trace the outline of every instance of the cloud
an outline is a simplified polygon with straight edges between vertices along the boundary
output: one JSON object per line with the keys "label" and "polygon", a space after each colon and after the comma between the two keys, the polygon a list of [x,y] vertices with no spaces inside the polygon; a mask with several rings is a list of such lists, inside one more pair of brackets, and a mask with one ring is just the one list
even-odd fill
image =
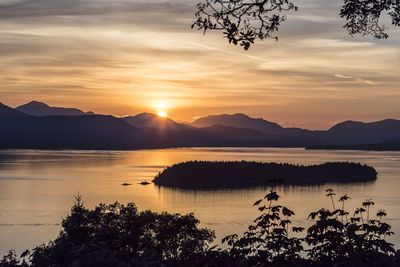
{"label": "cloud", "polygon": [[27,0],[1,0],[0,3],[0,8],[8,8],[19,5],[25,2],[27,2]]}
{"label": "cloud", "polygon": [[348,79],[354,81],[358,83],[361,83],[371,85],[378,85],[379,83],[369,80],[364,79],[362,78],[351,76],[340,74],[334,74],[335,77],[341,79]]}
{"label": "cloud", "polygon": [[65,24],[78,23],[84,21],[100,22],[103,19],[108,19],[104,23],[108,22],[112,24],[119,23],[124,24],[134,22],[138,24],[155,24],[162,25],[165,23],[172,24],[179,20],[186,19],[190,13],[192,18],[194,15],[195,2],[190,1],[174,0],[157,1],[147,0],[115,0],[111,1],[107,0],[22,0],[6,1],[5,5],[0,5],[0,20],[5,21],[12,21],[22,23],[29,19],[31,24],[39,24],[51,21],[55,22],[59,25]]}
{"label": "cloud", "polygon": [[315,38],[310,38],[300,41],[300,44],[316,48],[348,48],[367,47],[374,46],[374,43],[370,42],[351,41],[347,40],[339,39],[335,39]]}
{"label": "cloud", "polygon": [[341,74],[334,74],[335,77],[342,79],[354,79],[354,77]]}
{"label": "cloud", "polygon": [[362,80],[360,81],[366,84],[373,85],[378,85],[379,83],[373,81],[367,80],[360,79]]}
{"label": "cloud", "polygon": [[[389,41],[379,41],[368,38],[349,38],[342,28],[344,21],[337,15],[343,0],[334,0],[323,3],[318,0],[301,0],[299,12],[287,14],[288,19],[279,29],[279,41],[266,40],[255,44],[247,53],[239,47],[231,46],[219,31],[205,34],[189,28],[194,18],[196,0],[0,0],[0,99],[8,104],[15,106],[36,98],[57,106],[75,106],[98,113],[127,114],[151,110],[155,101],[164,101],[172,104],[171,113],[179,120],[191,120],[193,116],[240,111],[259,117],[267,117],[280,122],[297,120],[311,124],[338,120],[338,110],[366,114],[369,99],[376,101],[375,106],[385,106],[386,112],[393,111],[392,117],[400,116],[398,91],[399,47],[400,41],[399,34],[394,33]],[[315,110],[318,110],[319,118],[315,118]],[[379,91],[373,85],[379,84]]]}

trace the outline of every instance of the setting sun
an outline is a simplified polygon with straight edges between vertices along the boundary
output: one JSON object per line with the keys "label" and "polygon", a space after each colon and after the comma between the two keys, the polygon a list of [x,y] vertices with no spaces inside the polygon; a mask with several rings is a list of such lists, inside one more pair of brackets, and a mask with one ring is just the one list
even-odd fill
{"label": "setting sun", "polygon": [[156,114],[159,116],[164,118],[168,116],[166,112],[162,111],[160,111]]}

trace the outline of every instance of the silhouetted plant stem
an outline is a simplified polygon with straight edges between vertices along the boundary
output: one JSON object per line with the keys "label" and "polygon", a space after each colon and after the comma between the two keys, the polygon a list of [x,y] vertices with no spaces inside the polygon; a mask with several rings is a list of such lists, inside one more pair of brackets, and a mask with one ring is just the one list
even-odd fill
{"label": "silhouetted plant stem", "polygon": [[369,219],[370,215],[369,217],[370,206],[374,205],[374,202],[370,199],[368,199],[362,203],[363,206],[367,208],[367,221],[371,220]]}
{"label": "silhouetted plant stem", "polygon": [[333,208],[333,210],[336,210],[333,198],[334,197],[330,196]]}
{"label": "silhouetted plant stem", "polygon": [[[385,240],[386,236],[392,235],[391,226],[385,223],[383,219],[386,215],[385,210],[379,210],[375,219],[369,217],[370,206],[375,205],[370,199],[363,202],[361,207],[356,209],[349,221],[343,223],[346,213],[344,201],[350,198],[346,194],[338,200],[342,202],[342,210],[331,210],[322,208],[308,215],[314,222],[307,230],[306,237],[289,237],[290,218],[295,212],[277,203],[280,196],[272,189],[264,197],[254,203],[261,213],[240,239],[236,233],[226,237],[221,242],[227,242],[228,248],[224,250],[209,246],[215,236],[212,230],[196,228],[199,222],[193,214],[183,215],[147,211],[139,212],[133,202],[125,206],[118,203],[107,205],[101,204],[93,210],[86,209],[78,195],[69,216],[63,220],[60,235],[54,242],[36,247],[32,252],[26,251],[19,257],[12,251],[0,260],[0,267],[99,266],[219,266],[223,267],[240,266],[381,266],[400,267],[400,251],[395,252],[394,245]],[[293,233],[301,233],[304,227],[291,227]],[[363,212],[367,213],[367,221],[362,220]],[[333,198],[333,190],[329,189],[329,197]],[[342,215],[341,222],[338,218],[338,212]]]}

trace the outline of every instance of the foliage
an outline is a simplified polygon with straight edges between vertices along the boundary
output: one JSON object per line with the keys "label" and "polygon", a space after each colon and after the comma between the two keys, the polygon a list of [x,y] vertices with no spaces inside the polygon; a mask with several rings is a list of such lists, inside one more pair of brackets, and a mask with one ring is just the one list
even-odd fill
{"label": "foliage", "polygon": [[[245,232],[243,237],[239,238],[235,235],[228,236],[222,240],[230,246],[229,253],[236,256],[238,262],[244,262],[253,266],[264,266],[270,264],[274,266],[334,266],[374,266],[378,264],[385,264],[385,266],[396,266],[400,263],[398,255],[392,245],[384,239],[394,233],[390,231],[391,227],[382,220],[387,214],[382,210],[378,211],[375,219],[370,218],[369,213],[370,207],[375,204],[370,200],[363,201],[361,208],[357,209],[352,217],[348,217],[349,213],[344,209],[346,200],[350,199],[346,194],[338,199],[342,204],[342,208],[336,208],[333,200],[334,190],[327,189],[327,197],[331,198],[333,210],[322,208],[315,212],[310,213],[309,217],[315,223],[309,227],[305,237],[289,236],[289,226],[291,222],[290,217],[295,214],[286,207],[276,204],[279,198],[278,194],[272,190],[262,199],[255,202],[262,214],[255,220],[255,224],[249,226],[249,231]],[[303,231],[303,227],[292,227],[290,232],[296,234]],[[366,217],[362,216],[367,213]]]}
{"label": "foliage", "polygon": [[[9,267],[18,266],[22,267],[29,266],[24,259],[21,261],[14,250],[11,250],[7,253],[9,254],[4,255],[1,261],[0,262],[0,266],[3,267]],[[22,258],[26,256],[25,251],[21,256]]]}
{"label": "foliage", "polygon": [[[308,230],[305,239],[310,248],[307,252],[309,257],[316,263],[320,265],[334,263],[340,265],[344,265],[350,262],[357,265],[390,263],[392,257],[395,253],[393,245],[384,239],[394,233],[390,231],[391,226],[381,220],[386,216],[385,211],[379,210],[376,215],[376,219],[370,218],[369,214],[370,206],[375,204],[370,200],[363,201],[361,208],[356,209],[352,217],[348,218],[349,213],[344,210],[344,203],[349,197],[345,195],[338,200],[343,203],[342,208],[336,209],[333,202],[333,210],[323,209],[310,213],[310,218],[316,222]],[[332,198],[333,194],[333,189],[327,189],[327,196]],[[367,211],[367,218],[362,216]]]}
{"label": "foliage", "polygon": [[383,12],[386,12],[391,18],[392,25],[396,26],[400,26],[400,0],[344,0],[344,4],[340,12],[340,16],[346,18],[346,23],[344,26],[351,35],[359,34],[364,35],[371,35],[378,39],[384,39],[388,38],[388,34],[384,31],[388,28],[379,22]]}
{"label": "foliage", "polygon": [[[256,39],[263,40],[267,38],[271,38],[278,39],[275,33],[282,22],[286,20],[285,12],[298,10],[293,1],[287,0],[204,0],[197,4],[196,21],[192,24],[192,28],[196,27],[204,33],[209,30],[222,30],[225,38],[231,43],[235,45],[239,44],[247,51]],[[385,31],[386,27],[380,24],[380,19],[385,11],[390,17],[394,26],[400,26],[400,0],[344,0],[344,4],[339,15],[347,20],[344,26],[348,31],[350,35],[360,34],[363,35],[371,35],[376,38],[380,39],[389,37]]]}
{"label": "foliage", "polygon": [[[257,201],[254,204],[262,214],[254,220],[255,225],[250,225],[247,232],[245,232],[243,237],[239,238],[236,234],[225,237],[222,241],[227,243],[230,247],[229,253],[247,264],[256,265],[261,265],[267,263],[284,263],[288,265],[294,264],[302,262],[300,253],[304,249],[301,243],[301,239],[293,237],[289,237],[289,226],[291,223],[290,217],[294,215],[294,212],[283,206],[273,204],[278,200],[279,196],[276,192],[270,191],[264,198]],[[302,232],[305,228],[297,227],[293,227],[291,231],[298,232]]]}
{"label": "foliage", "polygon": [[[209,248],[209,244],[214,240],[214,232],[207,229],[199,229],[197,226],[199,222],[192,214],[182,215],[178,214],[158,213],[147,211],[138,212],[137,207],[132,203],[124,205],[117,202],[109,205],[100,204],[92,210],[85,208],[79,196],[78,196],[69,216],[62,221],[62,230],[56,240],[46,245],[42,245],[35,248],[30,255],[31,266],[66,266],[70,264],[76,266],[155,266],[163,264],[172,265],[179,263],[193,262],[197,257],[202,257]],[[0,266],[18,266],[16,265],[4,265],[7,260],[3,260]],[[16,261],[7,261],[13,264]],[[15,259],[14,255],[10,255]]]}
{"label": "foliage", "polygon": [[273,34],[278,30],[278,26],[287,18],[280,13],[283,11],[297,10],[297,8],[291,1],[287,0],[275,1],[277,0],[205,0],[197,5],[198,10],[196,13],[197,20],[193,23],[192,28],[196,26],[199,30],[203,30],[204,34],[208,30],[222,30],[229,42],[235,45],[240,44],[246,51],[257,38],[261,40],[269,38],[279,39]]}
{"label": "foliage", "polygon": [[371,216],[374,203],[371,199],[366,200],[351,214],[345,210],[345,202],[351,198],[345,194],[336,201],[334,189],[326,189],[327,196],[332,202],[332,210],[323,208],[309,214],[312,224],[308,229],[292,226],[293,211],[286,207],[278,204],[280,196],[273,188],[261,199],[253,203],[261,213],[241,238],[236,233],[226,237],[221,241],[227,245],[227,250],[217,249],[210,246],[215,234],[210,230],[196,228],[199,222],[192,214],[184,215],[164,213],[156,213],[149,211],[139,212],[134,204],[123,205],[117,202],[110,205],[101,204],[92,210],[85,208],[79,195],[71,210],[71,214],[62,221],[62,231],[54,242],[36,247],[32,252],[25,251],[19,259],[14,251],[10,251],[0,262],[0,267],[18,266],[22,267],[31,266],[374,266],[378,265],[389,266],[400,266],[400,252],[395,250],[393,245],[387,241],[386,237],[392,235],[391,228],[384,220],[387,212],[379,210],[375,217]]}

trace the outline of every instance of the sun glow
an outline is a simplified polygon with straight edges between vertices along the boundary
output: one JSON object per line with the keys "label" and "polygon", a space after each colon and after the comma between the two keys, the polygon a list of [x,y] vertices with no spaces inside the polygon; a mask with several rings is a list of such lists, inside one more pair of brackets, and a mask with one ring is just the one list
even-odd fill
{"label": "sun glow", "polygon": [[164,111],[160,111],[156,114],[159,116],[165,118],[168,116],[166,112]]}

